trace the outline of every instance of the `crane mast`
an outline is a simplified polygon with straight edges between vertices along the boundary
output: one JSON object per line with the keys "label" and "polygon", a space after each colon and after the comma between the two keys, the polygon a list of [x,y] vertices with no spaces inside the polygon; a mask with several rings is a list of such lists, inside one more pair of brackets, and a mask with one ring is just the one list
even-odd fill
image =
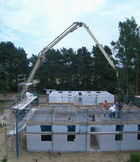
{"label": "crane mast", "polygon": [[42,61],[43,61],[45,57],[47,52],[53,47],[61,40],[67,35],[80,27],[82,27],[83,26],[86,30],[93,40],[97,45],[109,63],[112,67],[112,68],[116,70],[116,68],[113,62],[105,51],[101,44],[99,44],[99,43],[95,37],[92,33],[89,28],[85,23],[79,22],[75,22],[70,26],[63,32],[57,37],[49,44],[38,54],[38,58],[28,78],[25,85],[22,90],[20,95],[22,98],[27,90],[28,92],[29,84],[27,84],[32,82],[34,77],[36,73],[36,72],[42,63]]}

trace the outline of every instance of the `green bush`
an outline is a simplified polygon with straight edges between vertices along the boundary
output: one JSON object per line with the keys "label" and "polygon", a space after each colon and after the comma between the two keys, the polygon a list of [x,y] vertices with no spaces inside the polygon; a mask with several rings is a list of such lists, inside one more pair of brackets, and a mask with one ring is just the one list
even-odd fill
{"label": "green bush", "polygon": [[131,153],[130,156],[130,160],[127,162],[140,162],[140,154],[138,153]]}
{"label": "green bush", "polygon": [[8,160],[6,156],[4,156],[4,158],[0,161],[3,162],[7,162]]}

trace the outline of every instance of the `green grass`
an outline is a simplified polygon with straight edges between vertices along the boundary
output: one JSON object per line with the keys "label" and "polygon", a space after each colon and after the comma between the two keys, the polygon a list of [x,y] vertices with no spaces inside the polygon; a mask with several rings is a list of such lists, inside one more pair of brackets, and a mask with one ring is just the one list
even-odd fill
{"label": "green grass", "polygon": [[6,106],[6,104],[1,102],[0,103],[0,112],[3,112]]}
{"label": "green grass", "polygon": [[126,161],[129,162],[140,162],[140,153],[136,153],[134,152],[130,154],[130,160]]}
{"label": "green grass", "polygon": [[4,106],[5,104],[0,102],[0,108]]}

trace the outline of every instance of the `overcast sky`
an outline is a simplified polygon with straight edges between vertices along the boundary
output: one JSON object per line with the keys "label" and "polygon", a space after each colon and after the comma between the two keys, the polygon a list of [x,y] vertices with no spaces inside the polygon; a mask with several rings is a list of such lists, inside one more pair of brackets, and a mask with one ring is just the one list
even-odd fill
{"label": "overcast sky", "polygon": [[[68,27],[74,22],[77,21],[86,23],[99,42],[103,45],[107,45],[111,47],[109,43],[113,40],[116,41],[119,35],[118,26],[119,21],[124,21],[128,18],[134,17],[138,25],[140,26],[140,0],[0,0],[0,41],[10,41],[14,43],[16,47],[20,47],[24,48],[29,58],[33,54],[37,54],[55,38]],[[90,37],[86,32],[84,28],[80,28],[75,31],[67,36],[53,48],[60,48],[64,47],[68,48],[72,48],[75,50],[84,46],[88,48],[90,52],[93,46],[95,44]]]}

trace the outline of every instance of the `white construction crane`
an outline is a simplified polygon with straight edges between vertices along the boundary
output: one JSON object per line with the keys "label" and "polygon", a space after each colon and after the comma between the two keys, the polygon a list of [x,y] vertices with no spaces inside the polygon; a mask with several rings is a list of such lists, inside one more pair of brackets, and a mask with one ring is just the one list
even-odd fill
{"label": "white construction crane", "polygon": [[38,58],[36,63],[33,68],[28,78],[26,83],[21,92],[21,97],[24,96],[25,92],[28,91],[29,85],[30,84],[27,84],[32,82],[34,77],[37,70],[40,66],[46,55],[49,50],[53,47],[61,40],[67,35],[80,27],[84,27],[93,40],[97,45],[109,63],[110,63],[111,67],[117,71],[117,70],[114,64],[108,55],[105,51],[101,44],[99,44],[99,43],[95,37],[92,33],[89,28],[85,23],[79,22],[75,22],[70,26],[63,32],[57,37],[49,44],[38,54]]}

